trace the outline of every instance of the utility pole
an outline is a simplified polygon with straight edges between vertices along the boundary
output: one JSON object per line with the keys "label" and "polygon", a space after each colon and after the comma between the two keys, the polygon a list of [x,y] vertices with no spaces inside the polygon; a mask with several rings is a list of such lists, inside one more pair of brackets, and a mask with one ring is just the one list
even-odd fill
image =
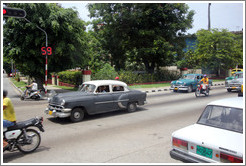
{"label": "utility pole", "polygon": [[208,30],[209,32],[211,27],[210,22],[210,9],[211,3],[209,3],[208,6]]}

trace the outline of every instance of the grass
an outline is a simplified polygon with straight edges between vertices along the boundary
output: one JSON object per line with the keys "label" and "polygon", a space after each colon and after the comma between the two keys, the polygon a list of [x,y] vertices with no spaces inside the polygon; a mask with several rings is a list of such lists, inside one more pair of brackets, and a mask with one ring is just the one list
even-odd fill
{"label": "grass", "polygon": [[225,79],[210,79],[214,82],[221,82],[225,81]]}
{"label": "grass", "polygon": [[58,86],[54,85],[54,87],[60,88],[65,90],[76,91],[79,89],[74,87]]}
{"label": "grass", "polygon": [[27,84],[23,81],[19,81],[19,82],[14,79],[16,78],[11,78],[12,83],[17,87],[20,88],[23,92],[26,88],[25,87]]}
{"label": "grass", "polygon": [[148,84],[140,85],[136,85],[128,86],[133,89],[138,88],[156,88],[170,86],[170,83],[162,83],[160,84]]}

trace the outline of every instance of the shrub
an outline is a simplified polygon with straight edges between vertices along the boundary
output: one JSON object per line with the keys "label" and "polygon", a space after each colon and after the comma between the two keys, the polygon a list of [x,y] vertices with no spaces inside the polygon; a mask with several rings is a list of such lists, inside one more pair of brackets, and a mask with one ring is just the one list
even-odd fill
{"label": "shrub", "polygon": [[100,72],[95,73],[92,77],[93,80],[109,80],[116,79],[114,78],[119,75],[118,74],[115,70],[114,67],[113,68],[110,64],[106,63],[103,67],[103,68],[98,71]]}
{"label": "shrub", "polygon": [[61,71],[63,72],[59,72],[58,74],[60,81],[66,83],[78,86],[82,83],[82,75],[81,71]]}

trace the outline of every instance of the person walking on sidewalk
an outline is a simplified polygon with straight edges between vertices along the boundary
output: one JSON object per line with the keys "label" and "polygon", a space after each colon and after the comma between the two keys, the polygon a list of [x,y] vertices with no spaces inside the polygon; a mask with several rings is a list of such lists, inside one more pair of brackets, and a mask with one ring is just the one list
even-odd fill
{"label": "person walking on sidewalk", "polygon": [[[5,90],[3,90],[3,128],[5,128],[15,125],[16,121],[16,117],[14,108],[12,103],[9,97],[8,99],[7,96],[8,92]],[[4,140],[3,141],[3,148],[7,147],[8,143]]]}

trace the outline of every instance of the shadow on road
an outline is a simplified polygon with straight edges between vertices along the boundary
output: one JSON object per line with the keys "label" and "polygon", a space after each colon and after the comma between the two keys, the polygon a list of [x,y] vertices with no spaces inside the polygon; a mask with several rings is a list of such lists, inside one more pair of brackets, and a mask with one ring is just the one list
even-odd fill
{"label": "shadow on road", "polygon": [[[3,163],[8,163],[15,160],[16,159],[21,158],[29,154],[25,154],[17,150],[13,152],[11,152],[7,151],[3,153]],[[44,151],[49,151],[50,148],[49,147],[39,146],[38,149],[37,149],[33,152],[31,153],[38,153]]]}
{"label": "shadow on road", "polygon": [[[128,114],[132,114],[139,113],[141,111],[147,111],[148,109],[141,107],[137,107],[137,110],[135,112],[129,113],[125,110],[120,110],[106,113],[102,113],[94,115],[90,115],[86,114],[84,118],[81,122],[76,122],[78,123],[82,123],[86,121],[96,120],[102,118],[106,118],[114,116],[118,116]],[[51,118],[46,118],[50,121],[54,123],[57,123],[63,125],[67,125],[72,123],[69,117],[67,118],[61,118],[49,117]]]}

